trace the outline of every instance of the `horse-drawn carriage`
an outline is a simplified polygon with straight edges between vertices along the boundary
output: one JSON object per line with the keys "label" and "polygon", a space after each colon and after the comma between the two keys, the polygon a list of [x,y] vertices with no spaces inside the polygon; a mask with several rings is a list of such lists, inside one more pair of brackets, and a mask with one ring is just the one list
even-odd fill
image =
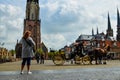
{"label": "horse-drawn carriage", "polygon": [[75,63],[76,64],[90,64],[90,60],[91,61],[89,56],[87,55],[81,56],[80,58],[80,56],[73,53],[69,54],[66,54],[62,51],[57,51],[59,52],[54,51],[50,51],[53,52],[55,54],[52,58],[54,64],[57,65],[62,65],[67,61],[71,61],[71,64]]}
{"label": "horse-drawn carriage", "polygon": [[81,46],[79,44],[77,49],[76,47],[76,50],[73,50],[75,51],[68,54],[67,52],[67,54],[63,51],[57,51],[57,52],[53,50],[49,51],[55,54],[53,55],[52,59],[54,63],[54,64],[58,65],[62,65],[66,62],[64,61],[71,61],[72,64],[74,62],[76,64],[92,64],[92,61],[95,60],[95,64],[102,64],[102,59],[104,59],[103,65],[104,64],[106,64],[105,60],[105,56],[106,57],[109,46],[105,46],[104,48],[92,48],[84,54],[83,54],[82,50],[83,52],[83,47],[79,47]]}

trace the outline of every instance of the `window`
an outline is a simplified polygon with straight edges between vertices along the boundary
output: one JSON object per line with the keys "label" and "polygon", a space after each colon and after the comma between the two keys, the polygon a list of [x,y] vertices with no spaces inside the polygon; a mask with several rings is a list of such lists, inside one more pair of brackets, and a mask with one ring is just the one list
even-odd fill
{"label": "window", "polygon": [[33,13],[32,12],[32,21],[34,17]]}

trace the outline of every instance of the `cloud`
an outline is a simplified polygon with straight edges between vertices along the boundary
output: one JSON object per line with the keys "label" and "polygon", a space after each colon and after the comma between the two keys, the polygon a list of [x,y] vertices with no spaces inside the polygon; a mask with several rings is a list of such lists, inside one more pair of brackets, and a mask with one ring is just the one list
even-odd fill
{"label": "cloud", "polygon": [[17,39],[20,39],[21,34],[22,36],[23,21],[23,13],[21,8],[17,6],[12,5],[8,4],[10,5],[0,4],[0,23],[1,21],[0,26],[0,42],[4,42],[6,44],[4,46],[9,49],[14,49],[14,47],[17,41]]}
{"label": "cloud", "polygon": [[46,44],[48,48],[52,48],[57,49],[62,46],[65,45],[66,42],[64,41],[66,41],[64,36],[60,34],[43,34],[42,39],[43,39],[45,44]]}
{"label": "cloud", "polygon": [[[117,13],[116,14],[117,8],[117,6],[120,10],[119,5],[120,7],[120,0],[86,0],[61,0],[39,0],[40,4],[40,9],[41,29],[41,34],[42,40],[46,45],[49,48],[53,48],[58,49],[66,45],[68,45],[75,41],[81,34],[92,34],[92,29],[93,27],[95,34],[98,26],[99,32],[103,32],[106,33],[107,25],[107,17],[108,11],[110,14],[111,24],[114,31],[114,37],[116,34],[116,29],[117,17],[116,19]],[[5,0],[1,0],[0,3],[0,41],[5,42],[6,44],[6,46],[4,47],[10,48],[8,49],[14,48],[16,41],[21,38],[23,31],[23,23],[25,15],[26,1],[27,0],[11,0],[14,2],[12,2],[9,0],[3,1]],[[7,44],[11,44],[7,47],[8,46]]]}
{"label": "cloud", "polygon": [[[119,0],[113,1],[115,0],[108,0],[110,1],[104,0],[86,0],[88,1],[82,0],[56,0],[49,0],[41,4],[41,12],[42,10],[41,14],[42,24],[42,29],[43,33],[51,35],[52,37],[56,36],[56,34],[61,34],[65,39],[64,43],[65,42],[71,43],[75,41],[80,34],[92,34],[92,29],[93,27],[95,34],[98,26],[99,32],[103,32],[106,33],[107,25],[107,17],[108,11],[110,14],[112,27],[114,31],[114,37],[116,34],[116,28],[113,27],[116,26],[117,18],[115,16],[116,16],[117,6],[120,6],[120,2]],[[47,39],[45,41],[50,44],[53,44],[51,40],[50,41],[48,37],[48,42]],[[58,37],[55,37],[55,42]],[[55,34],[53,35],[50,34]],[[43,40],[44,42],[44,37]],[[114,20],[113,18],[114,17]],[[73,37],[75,38],[72,38]]]}
{"label": "cloud", "polygon": [[0,39],[1,41],[4,37],[5,39],[6,31],[6,27],[4,25],[0,25]]}

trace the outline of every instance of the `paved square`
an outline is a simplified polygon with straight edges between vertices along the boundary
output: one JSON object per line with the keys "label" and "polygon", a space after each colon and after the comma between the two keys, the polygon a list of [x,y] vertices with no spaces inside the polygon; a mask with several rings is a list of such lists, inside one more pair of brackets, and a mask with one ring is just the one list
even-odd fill
{"label": "paved square", "polygon": [[89,68],[73,69],[69,69],[53,70],[34,70],[33,71],[32,70],[33,74],[29,75],[25,72],[22,76],[18,71],[4,71],[0,72],[0,80],[120,80],[120,68],[116,68],[118,67],[114,68]]}

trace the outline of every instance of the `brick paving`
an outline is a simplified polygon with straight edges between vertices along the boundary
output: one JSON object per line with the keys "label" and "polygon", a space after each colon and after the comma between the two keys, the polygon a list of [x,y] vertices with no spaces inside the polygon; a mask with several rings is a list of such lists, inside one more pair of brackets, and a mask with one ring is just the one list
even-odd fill
{"label": "brick paving", "polygon": [[[20,70],[14,70],[9,71],[9,70],[0,71],[0,80],[120,80],[120,61],[110,61],[109,63],[109,60],[107,65],[72,65],[68,63],[64,64],[66,65],[60,66],[56,66],[51,62],[47,61],[46,64],[42,64],[42,65],[37,64],[34,62],[31,64],[35,67],[36,66],[41,68],[46,66],[47,67],[42,70],[43,69],[38,69],[37,67],[36,71],[33,67],[32,70],[33,74],[29,75],[25,72],[22,76],[19,71]],[[18,63],[11,63],[15,65],[16,64],[20,64],[20,62],[16,62]],[[0,66],[4,65],[6,64],[0,64]],[[53,69],[51,68],[52,66],[53,68]]]}

